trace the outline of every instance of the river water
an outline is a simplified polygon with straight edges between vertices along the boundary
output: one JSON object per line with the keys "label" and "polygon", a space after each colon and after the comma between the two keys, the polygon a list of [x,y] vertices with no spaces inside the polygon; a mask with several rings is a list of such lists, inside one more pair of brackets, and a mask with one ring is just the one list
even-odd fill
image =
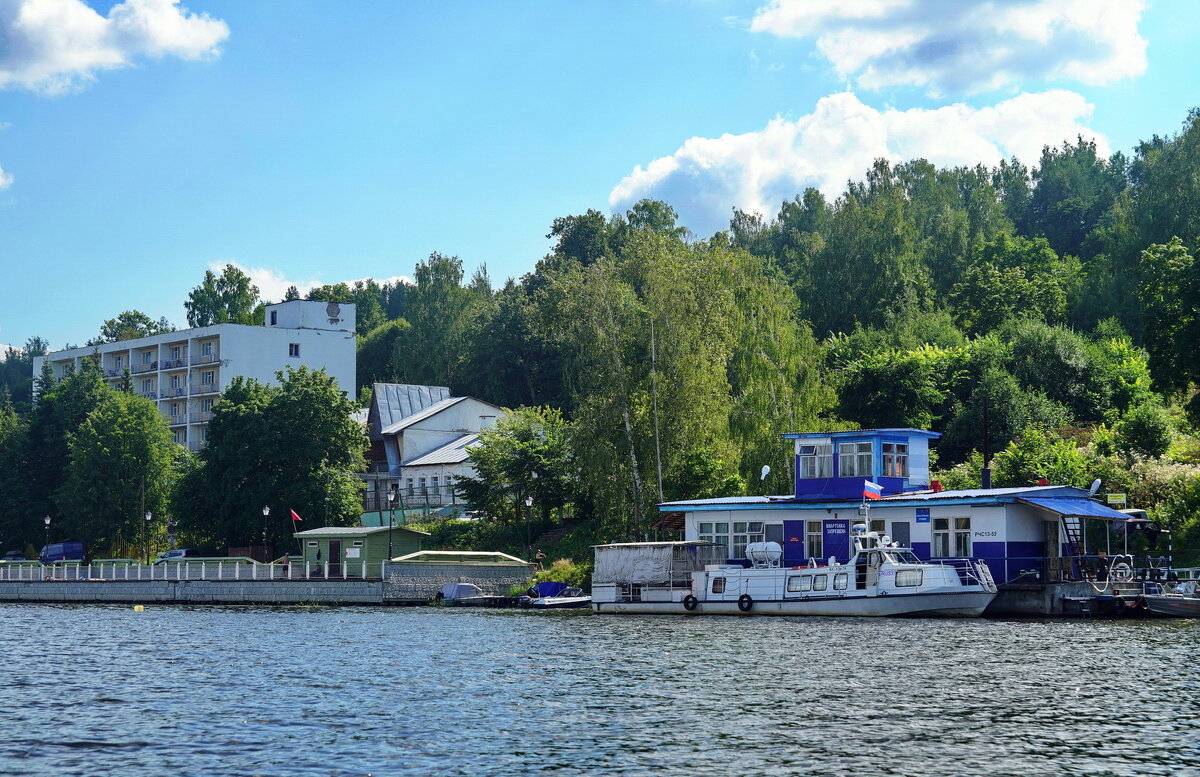
{"label": "river water", "polygon": [[0,775],[722,775],[1200,775],[1200,621],[1042,621],[594,616],[585,612],[538,613],[441,609],[178,607],[0,605],[0,651],[4,672]]}

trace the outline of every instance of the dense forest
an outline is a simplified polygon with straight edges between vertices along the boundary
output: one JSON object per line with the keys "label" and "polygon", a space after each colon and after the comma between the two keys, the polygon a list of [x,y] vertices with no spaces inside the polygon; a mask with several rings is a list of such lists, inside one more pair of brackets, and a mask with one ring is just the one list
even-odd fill
{"label": "dense forest", "polygon": [[[939,168],[921,159],[894,165],[882,159],[834,200],[807,189],[771,215],[732,211],[729,228],[707,238],[691,234],[668,204],[649,200],[609,217],[595,210],[555,219],[548,232],[555,246],[527,275],[495,285],[483,265],[468,276],[461,259],[435,253],[417,265],[412,285],[340,284],[312,289],[307,298],[356,302],[359,311],[358,381],[365,393],[375,381],[437,384],[511,408],[527,408],[485,439],[493,450],[476,453],[488,474],[467,486],[500,522],[520,516],[520,496],[538,491],[545,519],[591,518],[607,538],[642,536],[660,499],[789,491],[792,459],[781,432],[910,425],[940,432],[937,467],[947,486],[977,484],[984,455],[995,459],[998,486],[1031,483],[1040,478],[1082,486],[1097,477],[1193,538],[1200,502],[1200,403],[1194,391],[1200,368],[1200,113],[1193,112],[1180,130],[1104,159],[1086,139],[1045,149],[1037,161],[1011,159],[995,167]],[[0,374],[6,396],[0,415],[0,471],[18,491],[34,477],[43,500],[63,487],[47,474],[13,477],[32,465],[29,441],[41,434],[66,473],[83,406],[49,430],[29,401],[29,356],[11,353]],[[258,292],[231,266],[221,277],[210,273],[188,299],[189,321],[253,321]],[[30,537],[24,522],[60,505],[0,496],[6,536]],[[134,336],[168,324],[128,310],[102,327],[101,337]],[[983,452],[982,406],[989,401],[991,450]],[[191,472],[185,462],[164,471]]]}

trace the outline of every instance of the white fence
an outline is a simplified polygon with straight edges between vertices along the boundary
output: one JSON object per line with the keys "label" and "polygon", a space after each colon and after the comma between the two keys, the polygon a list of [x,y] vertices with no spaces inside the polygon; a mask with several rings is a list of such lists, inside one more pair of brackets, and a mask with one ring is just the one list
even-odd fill
{"label": "white fence", "polygon": [[0,564],[0,581],[62,581],[85,580],[120,581],[181,580],[275,580],[279,581],[315,579],[381,579],[384,575],[384,561],[377,567],[366,562],[305,564],[300,562],[285,564],[265,564],[243,561],[184,561],[153,564],[106,563],[84,564]]}

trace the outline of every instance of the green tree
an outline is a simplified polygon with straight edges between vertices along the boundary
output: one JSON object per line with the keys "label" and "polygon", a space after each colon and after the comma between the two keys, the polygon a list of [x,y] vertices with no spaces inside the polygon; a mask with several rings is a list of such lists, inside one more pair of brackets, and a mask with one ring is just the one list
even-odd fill
{"label": "green tree", "polygon": [[1173,237],[1168,243],[1149,246],[1141,255],[1141,283],[1138,291],[1144,313],[1145,343],[1150,355],[1150,371],[1156,386],[1165,391],[1181,391],[1200,376],[1200,362],[1194,345],[1200,341],[1200,267],[1181,239]]}
{"label": "green tree", "polygon": [[175,331],[173,326],[163,317],[156,321],[143,312],[135,310],[121,312],[116,318],[106,320],[103,324],[98,337],[88,341],[86,345],[95,345],[145,337]]}
{"label": "green tree", "polygon": [[[153,401],[125,392],[107,392],[86,418],[68,437],[69,457],[64,481],[56,499],[66,514],[65,529],[97,555],[124,551],[127,545],[143,546],[158,535],[166,520],[171,487],[172,463],[179,448],[174,442],[165,420]],[[149,526],[144,518],[146,510],[155,517]]]}
{"label": "green tree", "polygon": [[227,264],[219,276],[211,271],[206,271],[202,283],[190,291],[185,305],[189,327],[202,327],[220,323],[261,324],[261,318],[255,318],[260,305],[259,290],[244,272],[232,264]]}
{"label": "green tree", "polygon": [[352,286],[344,282],[336,284],[315,287],[308,292],[306,299],[354,304],[356,312],[356,333],[361,337],[384,324],[387,320],[382,303],[382,289],[372,278],[364,281],[355,281]]}
{"label": "green tree", "polygon": [[[291,546],[289,509],[316,524],[351,525],[361,513],[359,472],[366,466],[363,456],[367,443],[363,428],[350,417],[356,406],[323,370],[313,371],[303,367],[275,374],[278,385],[263,385],[252,379],[235,378],[213,410],[205,448],[200,452],[198,465],[188,473],[181,484],[176,503],[182,529],[214,549],[227,545],[260,544],[265,529],[267,542],[278,549]],[[264,519],[260,508],[270,506],[271,514]]]}
{"label": "green tree", "polygon": [[415,270],[415,285],[406,290],[405,304],[406,318],[411,327],[401,340],[402,354],[397,364],[403,369],[398,377],[404,382],[448,385],[455,389],[464,351],[462,337],[470,317],[471,293],[462,287],[463,269],[461,259],[434,253],[425,261],[418,264]]}
{"label": "green tree", "polygon": [[475,475],[456,478],[454,487],[468,504],[499,520],[519,520],[530,517],[525,514],[525,498],[532,498],[534,507],[546,518],[555,510],[559,510],[576,501],[578,474],[570,444],[570,426],[556,409],[542,407],[504,411],[493,426],[480,432],[478,443],[467,450]]}
{"label": "green tree", "polygon": [[1146,401],[1130,410],[1115,427],[1117,447],[1128,453],[1135,453],[1154,458],[1162,457],[1170,446],[1172,437],[1170,416],[1164,407],[1156,401]]}
{"label": "green tree", "polygon": [[1071,440],[1065,440],[1041,429],[1031,428],[1026,430],[995,457],[993,482],[996,487],[1016,487],[1037,485],[1040,479],[1046,479],[1050,484],[1086,487],[1094,477],[1091,461]]}

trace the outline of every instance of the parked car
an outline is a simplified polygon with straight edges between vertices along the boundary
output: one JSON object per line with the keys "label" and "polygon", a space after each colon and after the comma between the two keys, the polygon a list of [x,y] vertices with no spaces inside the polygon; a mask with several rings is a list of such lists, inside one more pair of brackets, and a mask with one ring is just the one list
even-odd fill
{"label": "parked car", "polygon": [[181,549],[176,549],[160,552],[153,563],[158,564],[173,561],[180,561],[196,557],[197,553],[194,549],[185,548]]}
{"label": "parked car", "polygon": [[11,562],[26,561],[24,554],[20,551],[14,550],[6,553],[2,560],[4,562]]}
{"label": "parked car", "polygon": [[41,550],[39,557],[40,561],[44,566],[58,562],[81,562],[86,558],[83,543],[69,541],[45,545]]}

